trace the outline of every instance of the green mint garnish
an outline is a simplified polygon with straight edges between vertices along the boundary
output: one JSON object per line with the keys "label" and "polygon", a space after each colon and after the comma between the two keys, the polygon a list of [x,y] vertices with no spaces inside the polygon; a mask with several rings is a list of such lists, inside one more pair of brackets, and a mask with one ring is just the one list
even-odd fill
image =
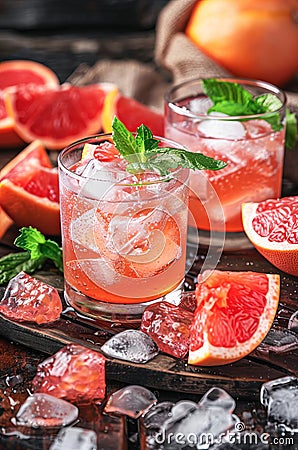
{"label": "green mint garnish", "polygon": [[29,226],[28,228],[24,227],[20,229],[21,234],[17,237],[14,243],[16,246],[21,248],[29,252],[31,260],[36,260],[40,258],[50,259],[60,271],[63,272],[62,250],[56,242],[50,239],[46,239],[44,235],[39,231],[35,228]]}
{"label": "green mint garnish", "polygon": [[[263,114],[268,113],[264,118],[271,126],[274,131],[280,131],[283,126],[281,122],[280,117],[277,111],[282,105],[279,99],[273,94],[264,94],[254,98],[250,93],[237,83],[223,81],[219,81],[213,78],[203,80],[203,86],[206,94],[214,103],[207,113],[213,112],[220,112],[232,116]],[[291,149],[295,146],[297,135],[297,124],[295,114],[286,109],[286,135],[285,144],[286,148]]]}
{"label": "green mint garnish", "polygon": [[27,252],[11,253],[1,258],[0,259],[0,284],[4,284],[6,283],[20,272],[23,271],[30,274],[41,268],[46,260],[46,258],[42,257],[32,260],[30,257],[30,253],[26,251]]}
{"label": "green mint garnish", "polygon": [[156,172],[162,176],[165,176],[171,173],[171,171],[179,167],[197,170],[217,170],[221,169],[227,165],[225,162],[211,158],[200,153],[195,153],[180,149],[168,147],[159,147],[159,140],[155,139],[150,129],[142,124],[137,130],[135,137],[116,116],[114,117],[112,125],[113,134],[112,134],[115,145],[120,153],[129,163],[126,170],[131,173],[139,173],[147,170]]}
{"label": "green mint garnish", "polygon": [[46,238],[40,231],[30,226],[29,228],[24,227],[20,229],[21,234],[15,239],[14,244],[26,251],[15,253],[11,253],[1,258],[0,259],[0,284],[4,284],[6,283],[20,272],[23,271],[29,274],[31,274],[42,268],[46,261],[51,260],[60,271],[63,272],[62,250],[56,242]]}

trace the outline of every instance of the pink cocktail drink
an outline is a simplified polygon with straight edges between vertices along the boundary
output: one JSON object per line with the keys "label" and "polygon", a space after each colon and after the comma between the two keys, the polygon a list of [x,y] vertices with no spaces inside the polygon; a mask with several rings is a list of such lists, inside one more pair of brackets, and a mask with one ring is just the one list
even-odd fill
{"label": "pink cocktail drink", "polygon": [[[136,175],[131,174],[126,171],[127,162],[119,154],[113,144],[111,135],[103,135],[74,144],[62,152],[59,163],[60,171],[61,213],[64,263],[65,291],[66,297],[70,304],[85,314],[112,320],[117,319],[132,320],[141,313],[147,302],[163,298],[181,285],[185,274],[187,223],[188,183],[188,169],[176,169],[167,180],[155,173],[146,172]],[[174,146],[173,142],[162,140],[160,146]]]}
{"label": "pink cocktail drink", "polygon": [[[268,114],[260,114],[253,116],[233,117],[217,112],[206,114],[212,103],[203,92],[199,81],[193,81],[174,88],[168,96],[166,104],[166,117],[165,133],[167,137],[179,142],[192,151],[203,153],[216,159],[220,159],[227,162],[227,166],[219,171],[207,171],[203,173],[192,173],[190,180],[190,226],[209,231],[211,227],[216,231],[239,232],[243,231],[241,216],[241,203],[251,201],[259,201],[280,196],[282,176],[285,132],[285,126],[278,130],[272,128]],[[264,91],[268,91],[271,86],[266,83],[256,86],[254,82],[247,81],[245,87],[256,95],[261,95]],[[272,87],[272,93],[278,97],[282,106],[278,112],[284,118],[285,102],[283,94],[276,88]]]}

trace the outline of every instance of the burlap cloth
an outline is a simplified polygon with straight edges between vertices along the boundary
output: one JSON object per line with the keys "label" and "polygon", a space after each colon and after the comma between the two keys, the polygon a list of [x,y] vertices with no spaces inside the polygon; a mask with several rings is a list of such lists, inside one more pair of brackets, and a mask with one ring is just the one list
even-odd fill
{"label": "burlap cloth", "polygon": [[[117,84],[123,93],[163,112],[163,96],[170,86],[194,78],[220,76],[227,76],[232,75],[220,67],[198,49],[187,37],[183,32],[190,16],[193,7],[197,0],[172,0],[164,7],[159,16],[156,27],[156,34],[154,60],[150,65],[133,60],[101,60],[91,67],[84,65],[79,66],[75,72],[68,78],[73,84],[82,85],[97,82],[111,82]],[[286,151],[285,159],[284,176],[298,185],[298,141],[295,150]],[[298,93],[286,91],[289,109],[298,115]]]}

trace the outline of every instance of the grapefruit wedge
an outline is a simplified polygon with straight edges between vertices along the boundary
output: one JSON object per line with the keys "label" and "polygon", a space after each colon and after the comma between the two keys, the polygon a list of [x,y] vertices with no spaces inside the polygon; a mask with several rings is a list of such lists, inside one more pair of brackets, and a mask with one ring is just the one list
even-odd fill
{"label": "grapefruit wedge", "polygon": [[195,365],[210,366],[227,364],[238,360],[249,354],[263,341],[273,322],[279,302],[280,282],[279,275],[253,272],[235,272],[215,270],[215,271],[205,271],[198,283],[196,292],[197,306],[190,332],[190,345],[188,362]]}
{"label": "grapefruit wedge", "polygon": [[260,202],[243,203],[242,208],[242,218],[244,230],[248,238],[260,253],[277,268],[291,275],[298,276],[298,196],[292,196],[279,199],[271,199]]}
{"label": "grapefruit wedge", "polygon": [[101,83],[80,87],[72,86],[68,84],[52,87],[28,85],[7,89],[4,95],[5,103],[9,116],[13,118],[15,122],[15,129],[21,138],[26,142],[30,142],[34,140],[39,139],[48,150],[59,150],[73,142],[89,135],[93,135],[101,131],[102,121],[102,112],[105,95],[115,86],[109,83]]}
{"label": "grapefruit wedge", "polygon": [[34,61],[26,60],[14,60],[10,61],[4,61],[0,63],[0,148],[9,147],[16,147],[22,145],[23,141],[14,130],[15,125],[14,118],[8,115],[4,99],[4,91],[7,87],[22,85],[30,83],[37,85],[57,86],[59,81],[55,73],[47,67]]}
{"label": "grapefruit wedge", "polygon": [[3,168],[0,174],[0,205],[2,209],[9,217],[13,221],[20,227],[30,225],[39,229],[42,233],[52,235],[60,235],[58,174],[57,170],[53,168],[43,145],[38,141],[34,141]]}
{"label": "grapefruit wedge", "polygon": [[154,136],[164,136],[164,120],[163,115],[132,98],[123,96],[121,92],[116,87],[108,93],[105,99],[102,115],[102,124],[104,132],[109,133],[112,131],[112,122],[115,115],[123,122],[128,130],[134,133],[138,127],[143,124],[150,128]]}

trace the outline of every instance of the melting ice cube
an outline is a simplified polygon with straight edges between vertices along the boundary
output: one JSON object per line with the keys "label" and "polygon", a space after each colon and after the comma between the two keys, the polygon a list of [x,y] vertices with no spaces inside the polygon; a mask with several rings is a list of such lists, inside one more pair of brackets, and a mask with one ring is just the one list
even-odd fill
{"label": "melting ice cube", "polygon": [[181,401],[174,405],[171,411],[170,417],[164,422],[161,433],[164,438],[164,448],[173,450],[187,447],[208,448],[214,438],[225,433],[235,425],[239,420],[232,412],[235,406],[235,402],[226,392],[219,388],[213,388],[205,394],[198,404],[190,401]]}
{"label": "melting ice cube", "polygon": [[81,189],[79,194],[81,197],[93,199],[98,200],[104,198],[108,190],[114,185],[113,177],[104,167],[104,165],[99,161],[95,159],[91,159],[86,165],[81,174],[82,177],[84,177],[80,182]]}
{"label": "melting ice cube", "polygon": [[143,425],[144,425],[146,429],[155,430],[159,430],[164,422],[170,418],[171,416],[171,412],[174,405],[174,403],[170,402],[161,402],[152,407],[144,416],[143,421]]}
{"label": "melting ice cube", "polygon": [[55,439],[54,443],[50,446],[49,450],[97,450],[97,437],[95,431],[81,428],[77,427],[68,427],[61,430]]}
{"label": "melting ice cube", "polygon": [[193,319],[193,313],[178,306],[177,307],[167,302],[157,302],[146,307],[142,317],[141,330],[150,336],[156,343],[161,351],[179,358],[183,358],[187,354],[189,347],[189,332],[191,323]]}
{"label": "melting ice cube", "polygon": [[141,386],[135,385],[130,385],[119,390],[113,393],[109,398],[106,405],[104,411],[108,413],[117,413],[126,415],[135,419],[139,418],[141,416],[149,410],[152,406],[156,404],[157,400],[154,394],[149,390]]}
{"label": "melting ice cube", "polygon": [[205,408],[220,407],[229,412],[233,412],[236,406],[235,401],[227,392],[222,389],[217,387],[213,387],[203,396],[199,403],[199,405]]}
{"label": "melting ice cube", "polygon": [[65,400],[60,399],[44,393],[38,393],[29,396],[21,406],[16,416],[15,421],[17,425],[36,428],[41,427],[60,427],[68,425],[78,418],[78,408]]}
{"label": "melting ice cube", "polygon": [[190,111],[193,113],[198,114],[207,114],[207,113],[209,109],[213,104],[213,103],[208,97],[204,97],[200,98],[201,97],[197,98],[191,99],[188,106]]}
{"label": "melting ice cube", "polygon": [[100,349],[107,355],[119,359],[137,363],[145,363],[155,357],[158,353],[158,347],[151,338],[151,337],[141,331],[130,329],[117,334],[108,340]]}
{"label": "melting ice cube", "polygon": [[98,352],[87,348],[77,344],[71,344],[64,347],[55,354],[40,363],[37,368],[37,372],[32,382],[32,387],[35,392],[41,392],[46,393],[78,403],[96,402],[103,399],[105,395],[105,357]]}
{"label": "melting ice cube", "polygon": [[[213,118],[204,120],[198,123],[197,129],[199,134],[205,137],[221,139],[237,140],[242,139],[246,136],[246,131],[243,125],[238,121],[234,120],[220,119],[215,119]],[[216,113],[217,116],[225,116],[225,114]]]}
{"label": "melting ice cube", "polygon": [[288,431],[298,432],[298,378],[292,377],[283,377],[263,384],[261,388],[260,397],[261,402],[266,408],[269,422],[274,423],[278,423]]}

